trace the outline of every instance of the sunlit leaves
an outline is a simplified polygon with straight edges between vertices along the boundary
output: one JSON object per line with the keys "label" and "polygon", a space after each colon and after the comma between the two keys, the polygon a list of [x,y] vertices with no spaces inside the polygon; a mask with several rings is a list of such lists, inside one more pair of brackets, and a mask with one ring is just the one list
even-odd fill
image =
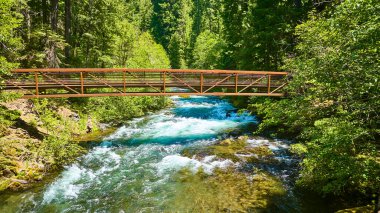
{"label": "sunlit leaves", "polygon": [[152,20],[151,30],[155,38],[168,52],[172,68],[185,68],[189,57],[190,57],[190,42],[193,24],[193,20],[191,16],[193,9],[193,1],[189,0],[169,1],[158,0],[153,2],[153,8],[154,12]]}
{"label": "sunlit leaves", "polygon": [[[14,7],[16,6],[16,1],[12,0],[0,0],[0,75],[6,74],[11,69],[16,67],[18,65],[14,61],[18,55],[18,51],[21,46],[21,39],[16,29],[21,25],[22,17],[21,13],[17,12]],[[2,83],[1,78],[0,79],[0,83]]]}
{"label": "sunlit leaves", "polygon": [[225,42],[217,35],[209,31],[205,31],[200,34],[197,39],[194,47],[193,54],[193,61],[194,59],[193,66],[194,68],[205,69],[221,69],[221,61],[223,56],[223,52],[225,49]]}
{"label": "sunlit leaves", "polygon": [[167,54],[163,47],[159,44],[155,43],[152,37],[149,33],[144,33],[138,37],[133,43],[131,54],[130,58],[126,62],[127,67],[136,68],[170,68],[170,62]]}

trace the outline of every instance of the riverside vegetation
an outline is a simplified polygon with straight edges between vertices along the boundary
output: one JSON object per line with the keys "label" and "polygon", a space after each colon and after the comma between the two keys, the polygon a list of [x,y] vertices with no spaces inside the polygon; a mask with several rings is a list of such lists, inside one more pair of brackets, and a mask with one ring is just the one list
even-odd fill
{"label": "riverside vegetation", "polygon": [[[355,205],[380,203],[380,182],[379,125],[380,97],[379,80],[380,2],[376,0],[321,1],[317,0],[221,0],[184,0],[172,1],[156,0],[152,1],[94,0],[73,1],[67,0],[21,0],[0,0],[0,75],[7,75],[12,68],[55,67],[129,67],[223,69],[260,70],[283,70],[291,72],[291,78],[286,89],[288,96],[284,98],[264,98],[234,99],[235,102],[246,102],[245,107],[262,118],[256,133],[277,137],[288,137],[297,142],[290,148],[301,160],[297,186],[314,191],[322,196],[345,197]],[[6,102],[15,98],[11,95],[2,93],[3,105],[0,109],[1,131],[1,188],[20,188],[25,180],[39,180],[46,169],[41,164],[51,167],[60,167],[83,151],[79,146],[68,142],[73,133],[78,134],[86,132],[89,118],[94,124],[120,121],[168,106],[167,100],[159,98],[139,97],[134,98],[72,99],[47,100],[28,102],[27,111],[32,111],[33,117],[27,125],[39,131],[33,137],[20,128],[20,112],[11,109]],[[238,142],[226,151],[224,146],[212,146],[202,151],[233,159],[241,144]],[[205,186],[220,178],[230,179],[221,172],[205,182]],[[78,115],[76,123],[66,113],[59,114],[64,108]],[[264,154],[269,150],[258,150]],[[190,180],[200,178],[191,176]]]}

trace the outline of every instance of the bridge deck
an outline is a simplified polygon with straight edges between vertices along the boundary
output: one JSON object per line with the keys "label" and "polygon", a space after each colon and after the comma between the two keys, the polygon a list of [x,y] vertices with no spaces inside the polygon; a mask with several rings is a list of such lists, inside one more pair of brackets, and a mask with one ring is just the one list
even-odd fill
{"label": "bridge deck", "polygon": [[24,92],[24,98],[88,97],[103,96],[171,96],[175,95],[234,96],[283,96],[282,89],[287,83],[286,77],[289,73],[283,72],[245,71],[215,70],[185,70],[163,69],[139,69],[117,68],[104,69],[102,68],[75,68],[67,69],[55,68],[53,69],[17,69],[12,71],[12,75],[7,77],[3,89],[8,90],[19,90]]}

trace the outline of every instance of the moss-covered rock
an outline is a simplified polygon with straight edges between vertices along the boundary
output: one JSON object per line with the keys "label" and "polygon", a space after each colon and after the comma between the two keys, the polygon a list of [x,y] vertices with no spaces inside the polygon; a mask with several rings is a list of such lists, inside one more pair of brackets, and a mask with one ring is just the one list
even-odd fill
{"label": "moss-covered rock", "polygon": [[367,206],[352,208],[350,209],[340,210],[335,213],[373,213],[375,210],[375,206],[371,205],[367,205]]}
{"label": "moss-covered rock", "polygon": [[235,162],[239,161],[239,159],[236,155],[236,154],[244,152],[246,148],[247,144],[247,137],[241,137],[239,138],[234,140],[232,139],[228,139],[221,141],[218,143],[214,145],[208,147],[207,150],[210,155],[215,155],[220,158],[227,159],[229,159]]}
{"label": "moss-covered rock", "polygon": [[213,145],[203,148],[188,148],[183,150],[181,154],[186,157],[193,158],[202,158],[209,155],[214,155],[220,158],[225,159],[229,159],[235,162],[242,162],[242,161],[250,163],[257,163],[263,161],[267,163],[270,162],[274,163],[277,162],[274,158],[274,154],[272,150],[270,150],[267,146],[263,146],[251,147],[247,144],[248,137],[244,136],[236,139],[226,139],[219,142]]}
{"label": "moss-covered rock", "polygon": [[11,183],[11,180],[7,178],[0,178],[0,192],[5,190],[8,189]]}
{"label": "moss-covered rock", "polygon": [[101,141],[104,137],[109,135],[114,132],[115,132],[116,128],[112,127],[104,130],[97,130],[90,133],[81,135],[77,135],[73,137],[72,141],[79,142],[96,142]]}
{"label": "moss-covered rock", "polygon": [[181,212],[255,212],[261,209],[264,209],[273,203],[273,198],[284,195],[285,191],[280,181],[270,175],[260,172],[256,174],[247,174],[236,171],[232,168],[225,170],[215,170],[212,175],[208,175],[201,170],[195,174],[187,169],[180,170],[174,180],[178,182],[174,198],[170,203],[167,203],[167,209],[169,212],[174,210]]}

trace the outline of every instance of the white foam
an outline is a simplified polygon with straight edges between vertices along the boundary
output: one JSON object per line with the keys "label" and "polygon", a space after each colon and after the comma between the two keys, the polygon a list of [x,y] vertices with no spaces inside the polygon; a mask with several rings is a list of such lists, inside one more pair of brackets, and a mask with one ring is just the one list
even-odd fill
{"label": "white foam", "polygon": [[79,168],[79,166],[75,164],[68,168],[62,173],[62,177],[57,181],[50,185],[46,192],[44,194],[43,203],[49,203],[53,200],[60,195],[67,199],[70,199],[77,198],[78,194],[80,191],[82,187],[80,184],[75,184],[82,176],[85,172],[85,169]]}
{"label": "white foam", "polygon": [[164,175],[168,172],[177,171],[183,168],[189,168],[193,173],[197,172],[201,167],[206,173],[211,174],[215,168],[225,168],[231,166],[237,166],[230,160],[214,160],[216,156],[209,156],[202,160],[201,161],[178,155],[171,155],[162,159],[162,161],[156,164],[157,169],[158,173],[160,176]]}
{"label": "white foam", "polygon": [[234,108],[228,102],[221,100],[213,99],[209,102],[201,101],[203,102],[177,99],[177,97],[173,97],[175,105],[179,108],[187,108],[191,109],[200,108],[205,108],[210,109],[208,113],[211,118],[209,119],[181,117],[176,116],[171,110],[160,111],[161,113],[148,116],[144,118],[135,119],[128,123],[128,125],[121,127],[114,134],[104,139],[107,140],[128,139],[133,137],[139,139],[152,139],[153,142],[155,138],[170,137],[181,137],[179,138],[190,137],[200,135],[215,135],[224,131],[230,128],[235,128],[243,123],[250,122],[255,122],[255,118],[248,113],[239,113],[231,112],[227,117],[227,111],[234,110]]}
{"label": "white foam", "polygon": [[[82,189],[87,187],[85,184],[95,181],[98,182],[97,177],[118,169],[120,165],[121,157],[109,148],[103,148],[99,147],[92,150],[88,155],[84,156],[84,161],[87,162],[91,162],[91,161],[99,163],[100,167],[95,170],[88,169],[80,166],[78,164],[74,164],[66,168],[59,179],[50,185],[44,194],[43,203],[49,203],[56,199],[62,198],[67,199],[73,199],[77,198]],[[82,183],[77,183],[80,181]]]}
{"label": "white foam", "polygon": [[179,104],[178,102],[178,105],[177,103],[178,107],[183,108],[212,108],[217,106],[217,104],[203,103],[187,102],[186,102]]}
{"label": "white foam", "polygon": [[251,147],[266,146],[273,151],[277,151],[287,149],[289,149],[289,145],[284,141],[277,140],[273,141],[257,139],[251,139],[247,140],[247,142]]}
{"label": "white foam", "polygon": [[192,136],[205,135],[209,134],[212,135],[217,134],[222,131],[232,128],[236,127],[240,124],[231,120],[208,120],[193,118],[174,117],[174,118],[158,121],[154,120],[148,125],[142,129],[131,126],[124,126],[118,129],[116,133],[105,139],[110,140],[118,139],[122,138],[127,139],[132,137],[143,139],[152,139],[153,142],[155,138],[169,137],[173,138],[178,137],[187,137],[191,138]]}

